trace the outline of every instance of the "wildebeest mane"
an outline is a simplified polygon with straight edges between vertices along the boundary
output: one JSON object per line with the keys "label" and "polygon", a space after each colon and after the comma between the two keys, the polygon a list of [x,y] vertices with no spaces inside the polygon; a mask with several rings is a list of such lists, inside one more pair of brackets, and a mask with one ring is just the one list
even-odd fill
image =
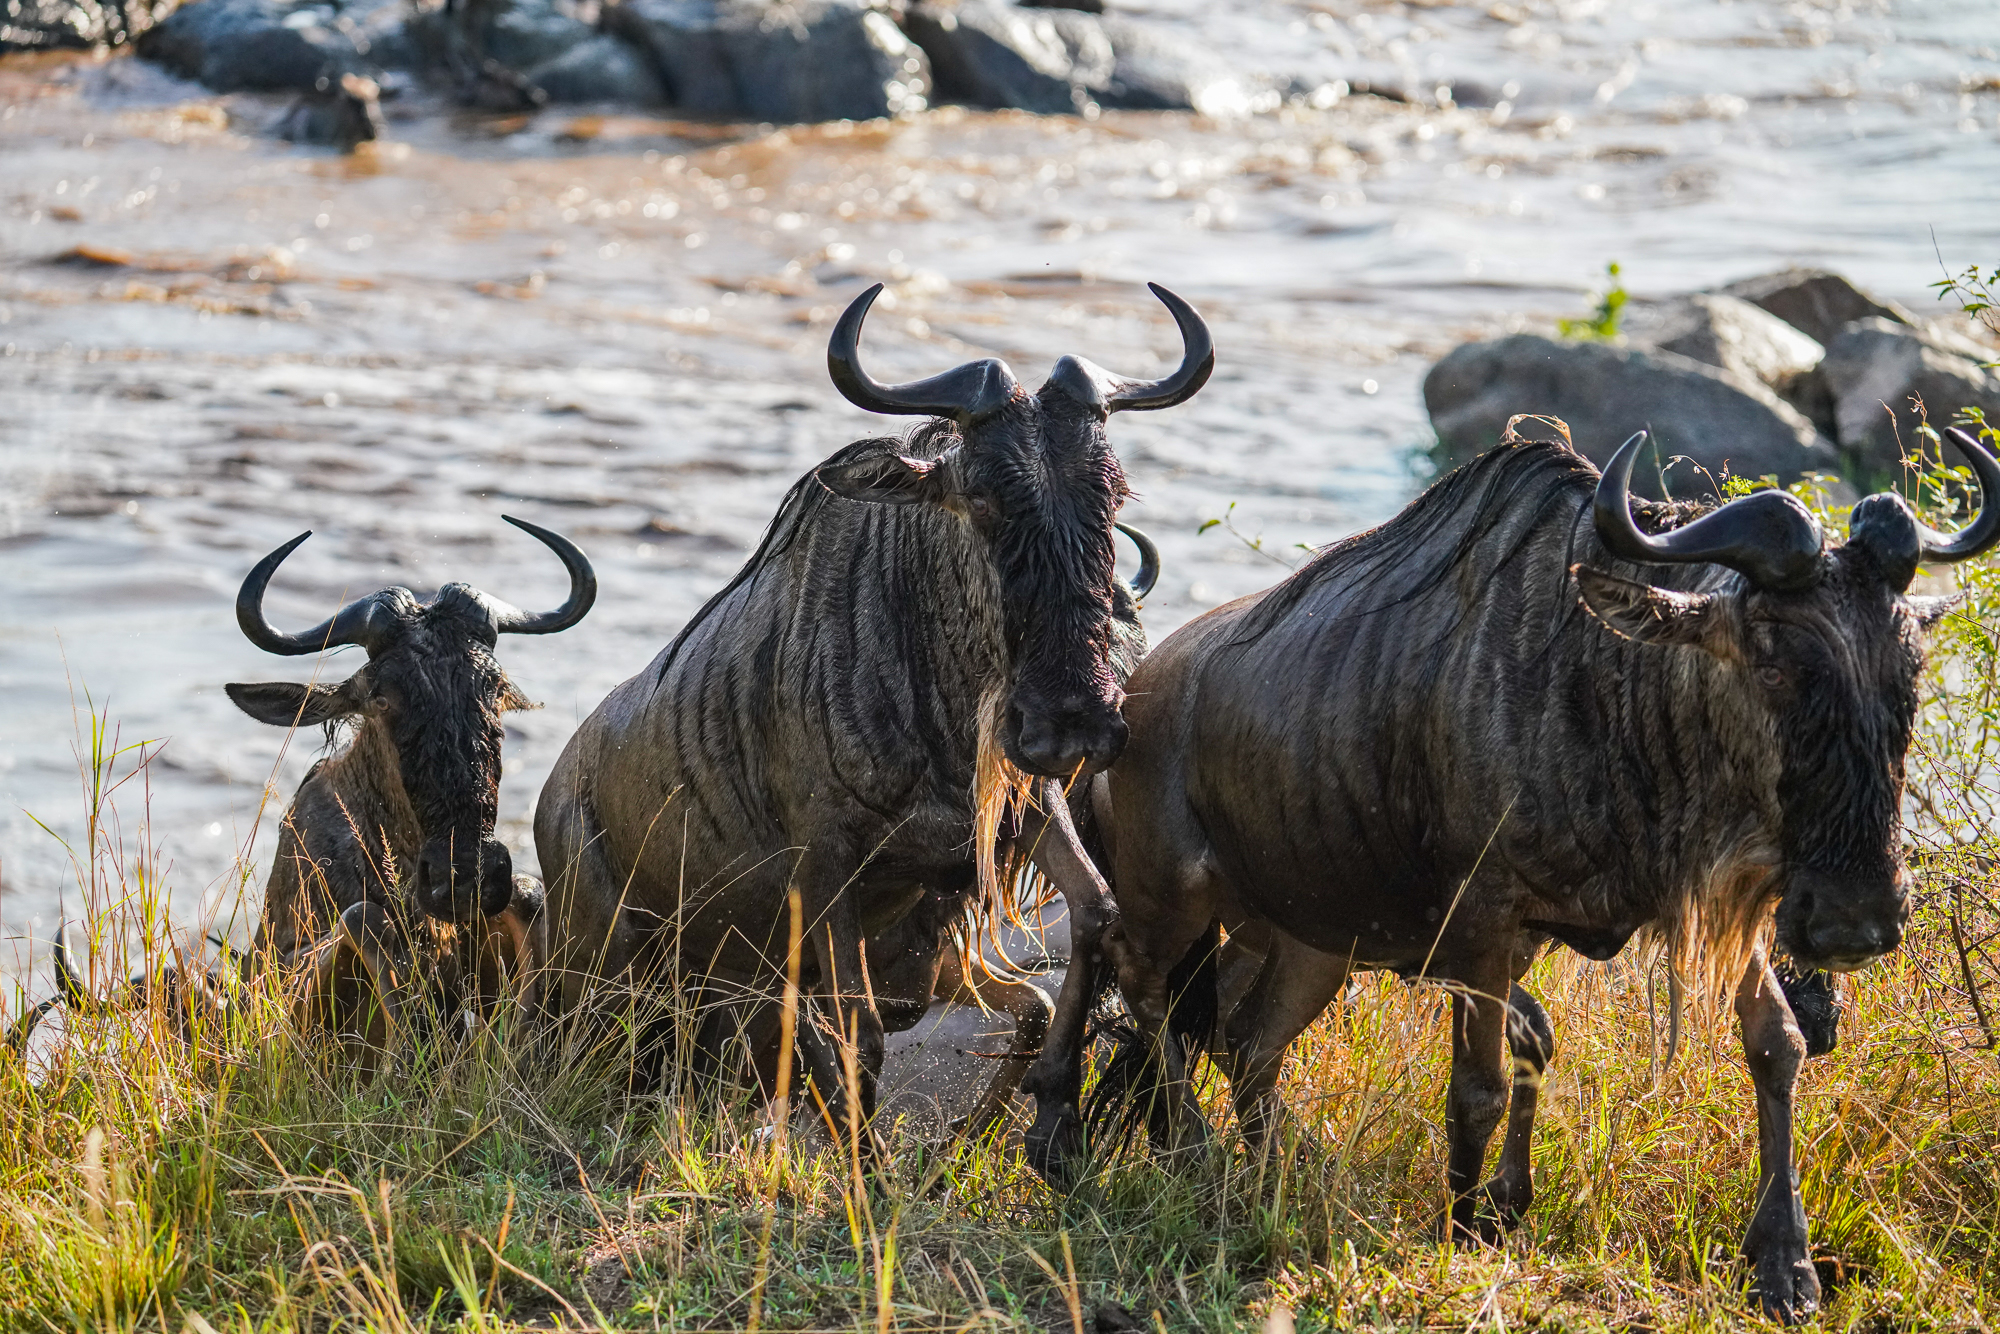
{"label": "wildebeest mane", "polygon": [[[1573,449],[1555,442],[1511,440],[1447,474],[1389,521],[1321,547],[1307,562],[1265,596],[1230,643],[1252,643],[1284,619],[1324,581],[1332,577],[1378,584],[1394,592],[1354,615],[1371,615],[1420,599],[1460,569],[1494,528],[1515,524],[1517,537],[1499,559],[1485,561],[1477,576],[1483,583],[1498,577],[1535,540],[1543,513],[1573,507],[1598,483],[1597,469]],[[1660,532],[1690,522],[1710,508],[1700,503],[1634,501],[1633,514],[1643,531]],[[1577,525],[1564,555],[1565,567],[1584,557],[1578,546],[1588,524]]]}
{"label": "wildebeest mane", "polygon": [[687,640],[740,588],[754,584],[761,573],[783,557],[821,512],[839,497],[817,478],[820,468],[835,468],[864,459],[892,454],[928,459],[936,458],[959,439],[954,423],[933,419],[917,425],[906,438],[872,437],[849,443],[800,477],[788,490],[755,550],[738,572],[690,617],[660,657],[655,675],[655,687],[666,678]]}

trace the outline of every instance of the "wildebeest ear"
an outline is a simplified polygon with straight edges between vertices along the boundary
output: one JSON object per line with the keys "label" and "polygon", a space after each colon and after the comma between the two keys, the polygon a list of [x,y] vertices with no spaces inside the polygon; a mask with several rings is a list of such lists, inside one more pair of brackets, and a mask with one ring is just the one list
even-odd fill
{"label": "wildebeest ear", "polygon": [[1716,595],[1681,593],[1621,578],[1580,565],[1572,567],[1587,608],[1604,624],[1626,638],[1646,644],[1687,644],[1706,648],[1720,656],[1724,651],[1720,607]]}
{"label": "wildebeest ear", "polygon": [[1960,609],[1968,596],[1963,592],[1938,596],[1925,595],[1909,596],[1906,600],[1922,627],[1928,630],[1946,616]]}
{"label": "wildebeest ear", "polygon": [[346,689],[347,683],[336,686],[268,682],[264,683],[227,683],[224,689],[232,701],[251,718],[276,726],[316,726],[357,711],[358,707]]}
{"label": "wildebeest ear", "polygon": [[890,454],[884,454],[821,467],[816,474],[821,483],[837,494],[852,500],[884,504],[904,504],[941,500],[943,496],[937,461]]}
{"label": "wildebeest ear", "polygon": [[503,680],[496,705],[500,711],[535,710],[542,706],[532,701],[510,680]]}

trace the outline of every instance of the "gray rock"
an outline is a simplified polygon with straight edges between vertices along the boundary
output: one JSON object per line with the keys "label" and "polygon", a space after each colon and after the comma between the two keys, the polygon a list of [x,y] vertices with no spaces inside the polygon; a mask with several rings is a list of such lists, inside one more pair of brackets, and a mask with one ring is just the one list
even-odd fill
{"label": "gray rock", "polygon": [[1653,349],[1667,351],[1775,387],[1813,369],[1824,354],[1823,346],[1785,322],[1742,299],[1721,295],[1697,294],[1667,305],[1644,329],[1629,329],[1635,340]]}
{"label": "gray rock", "polygon": [[723,117],[743,114],[742,103],[721,36],[719,7],[714,0],[625,0],[604,10],[604,26],[647,52],[664,83],[666,100],[689,115]]}
{"label": "gray rock", "polygon": [[1145,110],[1191,109],[1220,113],[1234,110],[1244,97],[1244,84],[1224,63],[1202,49],[1145,24],[1119,17],[1102,17],[1077,7],[1022,7],[999,0],[927,0],[908,11],[904,26],[930,57],[940,98],[988,108],[1010,107],[1048,114],[1091,111],[1096,107]]}
{"label": "gray rock", "polygon": [[1817,367],[1824,350],[1821,345],[1784,321],[1739,298],[1716,294],[1695,294],[1650,312],[1640,312],[1626,326],[1635,342],[1649,348],[1675,353],[1764,384],[1808,419],[1823,437],[1834,439],[1833,403]]}
{"label": "gray rock", "polygon": [[649,54],[673,106],[692,115],[794,122],[874,118],[915,113],[928,106],[931,80],[928,60],[883,10],[861,0],[630,0],[605,9],[604,26]]}
{"label": "gray rock", "polygon": [[871,119],[917,113],[928,107],[932,76],[923,52],[901,32],[887,14],[858,0],[782,0],[768,4],[742,3],[726,7],[720,28],[723,48],[741,100],[743,115],[781,123]]}
{"label": "gray rock", "polygon": [[[1498,444],[1508,418],[1519,413],[1547,414],[1567,421],[1577,450],[1600,463],[1633,431],[1650,429],[1661,459],[1686,455],[1696,466],[1671,469],[1667,482],[1676,496],[1708,497],[1724,469],[1754,478],[1773,473],[1786,482],[1808,472],[1837,472],[1840,456],[1809,421],[1762,384],[1674,353],[1522,335],[1461,346],[1437,363],[1426,377],[1423,395],[1439,438],[1439,462],[1450,467]],[[1658,495],[1657,476],[1639,476],[1637,488]]]}
{"label": "gray rock", "polygon": [[[1115,53],[1115,70],[1108,84],[1094,91],[1100,104],[1108,108],[1136,110],[1167,110],[1190,109],[1213,116],[1241,113],[1249,98],[1249,87],[1240,75],[1210,51],[1157,28],[1126,18],[1113,16],[1100,21]],[[1067,22],[1084,16],[1064,15]]]}
{"label": "gray rock", "polygon": [[[905,19],[905,28],[929,56],[938,98],[984,108],[1014,108],[1048,114],[1073,113],[1092,99],[1076,74],[1071,52],[1052,12],[1027,10],[989,0],[963,0],[956,4],[924,4],[912,8]],[[1083,43],[1097,21],[1071,12],[1061,17],[1083,21],[1067,25]],[[1103,41],[1106,77],[1114,62],[1108,41]]]}
{"label": "gray rock", "polygon": [[667,102],[665,87],[650,60],[632,45],[610,34],[598,34],[549,61],[527,71],[527,77],[554,103],[611,103],[654,107]]}
{"label": "gray rock", "polygon": [[276,137],[295,143],[338,148],[341,152],[351,152],[358,144],[380,139],[383,128],[379,105],[380,90],[375,81],[356,74],[348,74],[300,96],[282,116],[273,131]]}
{"label": "gray rock", "polygon": [[1922,331],[1886,318],[1874,317],[1852,322],[1829,342],[1819,371],[1833,399],[1836,437],[1857,483],[1865,488],[1899,476],[1904,449],[1914,447],[1920,418],[1912,399],[1920,399],[1930,422],[1941,427],[1950,423],[1961,408],[1977,407],[1992,421],[2000,424],[2000,375],[1980,364],[1992,355],[1975,344],[1935,332]]}
{"label": "gray rock", "polygon": [[1782,320],[1823,345],[1849,322],[1877,316],[1908,325],[1914,322],[1907,311],[1866,294],[1839,275],[1824,270],[1794,269],[1742,280],[1719,289],[1720,294],[1745,300]]}
{"label": "gray rock", "polygon": [[0,52],[57,49],[88,49],[122,45],[151,28],[173,10],[178,0],[0,0]]}
{"label": "gray rock", "polygon": [[183,6],[138,39],[137,50],[182,77],[196,79],[215,91],[313,91],[322,78],[332,83],[347,73],[371,73],[370,64],[332,6],[313,4],[288,4],[273,0],[200,0]]}
{"label": "gray rock", "polygon": [[494,7],[489,18],[478,27],[476,39],[483,54],[506,67],[525,72],[553,62],[597,36],[596,28],[548,0],[514,0]]}

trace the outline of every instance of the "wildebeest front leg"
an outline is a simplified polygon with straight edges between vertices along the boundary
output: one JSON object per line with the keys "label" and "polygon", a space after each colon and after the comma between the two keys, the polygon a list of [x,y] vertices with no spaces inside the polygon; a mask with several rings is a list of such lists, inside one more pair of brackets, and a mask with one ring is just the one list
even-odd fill
{"label": "wildebeest front leg", "polygon": [[1071,924],[1072,955],[1039,1056],[1019,1085],[1037,1101],[1036,1120],[1024,1135],[1026,1156],[1032,1168],[1051,1183],[1067,1183],[1087,1151],[1080,1109],[1083,1047],[1089,1014],[1107,977],[1106,932],[1116,918],[1116,905],[1101,874],[1083,849],[1060,783],[1051,780],[1040,789],[1041,813],[1031,813],[1017,842],[1062,894]]}
{"label": "wildebeest front leg", "polygon": [[1786,1323],[1806,1316],[1816,1310],[1821,1292],[1808,1252],[1808,1228],[1793,1161],[1793,1088],[1807,1045],[1761,947],[1754,952],[1734,997],[1747,1061],[1756,1092],[1760,1160],[1758,1204],[1744,1242],[1744,1253],[1753,1266],[1752,1291],[1769,1315]]}
{"label": "wildebeest front leg", "polygon": [[540,881],[528,875],[515,875],[510,903],[499,913],[488,917],[484,923],[477,970],[480,1014],[487,1018],[511,981],[515,989],[514,1011],[517,1036],[526,1033],[540,1009],[540,989],[548,959],[545,893]]}
{"label": "wildebeest front leg", "polygon": [[1314,951],[1285,937],[1273,940],[1254,983],[1225,1019],[1225,1033],[1228,1041],[1230,1090],[1242,1133],[1253,1150],[1269,1147],[1284,1111],[1275,1091],[1285,1056],[1294,1041],[1343,990],[1350,970],[1346,959]]}
{"label": "wildebeest front leg", "polygon": [[1014,1035],[1008,1052],[1000,1060],[976,1106],[965,1119],[961,1133],[977,1138],[1003,1116],[1030,1063],[1045,1045],[1052,1007],[1043,992],[1032,984],[984,976],[975,983],[967,976],[966,956],[958,949],[948,949],[936,983],[936,994],[948,1002],[993,1008],[1009,1015],[1014,1021]]}
{"label": "wildebeest front leg", "polygon": [[872,1172],[882,1155],[873,1127],[877,1089],[884,1056],[884,1029],[868,983],[863,939],[855,893],[844,883],[827,886],[815,882],[823,878],[803,869],[800,878],[803,904],[820,972],[816,997],[824,1014],[801,1013],[797,1033],[815,1082],[831,1113],[836,1140],[845,1144],[852,1134],[863,1165]]}
{"label": "wildebeest front leg", "polygon": [[1502,1226],[1484,1206],[1489,1200],[1480,1185],[1487,1149],[1508,1102],[1508,1084],[1503,1052],[1509,1006],[1502,1000],[1503,990],[1512,985],[1505,967],[1472,969],[1453,993],[1452,1012],[1453,1056],[1446,1107],[1447,1177],[1452,1202],[1443,1229],[1451,1240],[1499,1244]]}
{"label": "wildebeest front leg", "polygon": [[346,1040],[377,1051],[388,1051],[404,1028],[406,994],[414,976],[410,957],[396,924],[379,904],[366,901],[349,906],[326,936],[290,958],[287,969],[302,979],[293,1004],[294,1022],[303,1030],[328,1022],[339,1032],[352,1017],[364,1025],[356,1032],[339,1034]]}
{"label": "wildebeest front leg", "polygon": [[1532,1130],[1542,1081],[1554,1048],[1552,1026],[1541,1004],[1517,982],[1511,989],[1507,1018],[1507,1042],[1513,1065],[1513,1082],[1505,1137],[1496,1175],[1485,1188],[1502,1227],[1515,1227],[1532,1203]]}

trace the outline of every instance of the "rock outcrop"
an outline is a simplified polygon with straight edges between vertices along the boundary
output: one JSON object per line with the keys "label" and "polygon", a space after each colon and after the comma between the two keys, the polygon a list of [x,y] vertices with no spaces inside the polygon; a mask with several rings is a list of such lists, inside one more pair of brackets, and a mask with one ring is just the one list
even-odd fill
{"label": "rock outcrop", "polygon": [[1858,485],[1877,486],[1899,475],[1904,452],[1915,448],[1919,423],[1926,417],[1935,426],[1949,425],[1963,408],[1977,408],[1991,422],[2000,426],[2000,375],[1981,364],[2000,355],[1953,337],[1927,332],[1887,318],[1870,317],[1847,324],[1829,343],[1819,373],[1832,399],[1836,438]]}
{"label": "rock outcrop", "polygon": [[1631,431],[1649,429],[1663,457],[1685,456],[1693,466],[1669,471],[1668,486],[1677,496],[1706,496],[1722,472],[1792,481],[1809,472],[1836,474],[1860,493],[1896,483],[1923,424],[1947,426],[1971,409],[2000,426],[2000,345],[1982,344],[1942,325],[1920,326],[1901,308],[1870,296],[1835,273],[1790,269],[1637,310],[1618,342],[1565,342],[1527,334],[1461,346],[1436,364],[1423,388],[1438,438],[1437,461],[1450,467],[1496,444],[1509,417],[1542,413],[1568,421],[1576,448],[1600,462]]}
{"label": "rock outcrop", "polygon": [[1720,294],[1751,302],[1824,346],[1843,326],[1860,319],[1879,317],[1906,324],[1914,323],[1908,312],[1895,305],[1875,299],[1838,274],[1822,270],[1792,269],[1739,281],[1720,288]]}
{"label": "rock outcrop", "polygon": [[[1424,398],[1439,438],[1440,464],[1454,466],[1497,444],[1509,418],[1522,413],[1546,414],[1568,422],[1576,449],[1601,463],[1633,431],[1650,430],[1662,460],[1683,456],[1690,462],[1668,470],[1667,486],[1675,496],[1710,497],[1724,471],[1755,477],[1773,474],[1784,480],[1837,469],[1840,457],[1810,422],[1763,384],[1676,353],[1521,335],[1461,346],[1436,364],[1424,381]],[[1635,479],[1635,487],[1658,496],[1657,477]]]}

